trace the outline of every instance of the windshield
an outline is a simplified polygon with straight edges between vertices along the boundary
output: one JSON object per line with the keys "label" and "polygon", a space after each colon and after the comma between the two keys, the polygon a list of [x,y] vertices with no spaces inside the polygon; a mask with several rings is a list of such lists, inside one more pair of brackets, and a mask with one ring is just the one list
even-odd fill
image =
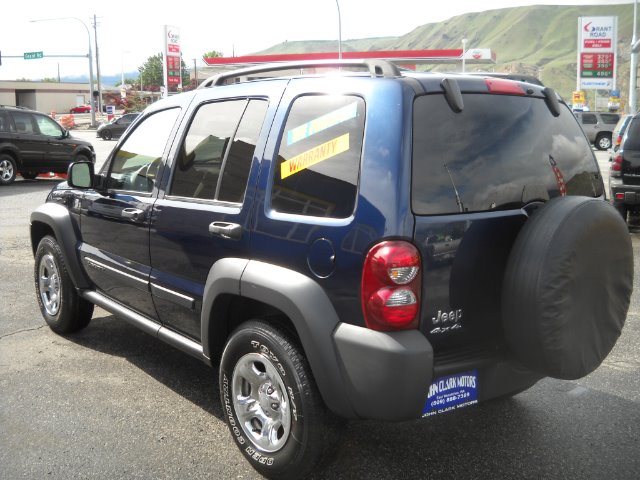
{"label": "windshield", "polygon": [[565,194],[571,195],[602,196],[604,188],[594,155],[580,127],[569,110],[563,106],[559,117],[553,117],[543,99],[529,97],[483,94],[464,94],[464,110],[460,113],[454,113],[441,93],[418,97],[414,103],[412,205],[415,214],[443,214],[516,208],[537,200],[543,201]]}

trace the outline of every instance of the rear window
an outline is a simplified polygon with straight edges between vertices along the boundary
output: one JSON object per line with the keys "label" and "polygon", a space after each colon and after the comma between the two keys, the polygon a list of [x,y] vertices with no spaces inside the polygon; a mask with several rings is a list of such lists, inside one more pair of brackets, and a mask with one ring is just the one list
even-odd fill
{"label": "rear window", "polygon": [[417,215],[454,213],[518,208],[532,201],[544,200],[564,194],[594,196],[602,196],[604,188],[593,153],[580,127],[569,110],[563,107],[559,117],[553,117],[542,99],[501,95],[475,94],[464,94],[464,111],[454,114],[442,94],[419,96],[414,103],[412,196],[412,208]]}

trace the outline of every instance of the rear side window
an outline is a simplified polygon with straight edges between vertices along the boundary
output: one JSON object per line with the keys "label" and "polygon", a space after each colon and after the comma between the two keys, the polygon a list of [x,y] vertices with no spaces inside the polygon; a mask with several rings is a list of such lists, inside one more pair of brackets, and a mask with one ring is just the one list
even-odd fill
{"label": "rear side window", "polygon": [[445,101],[443,94],[419,96],[414,103],[412,193],[412,206],[416,214],[443,214],[516,208],[536,200],[544,200],[564,194],[594,196],[602,196],[604,188],[593,153],[574,117],[564,106],[559,117],[553,117],[542,99],[501,95],[477,94],[464,94],[464,111],[455,114]]}
{"label": "rear side window", "polygon": [[608,114],[605,113],[601,114],[602,121],[606,124],[616,125],[620,118],[620,116],[616,114]]}
{"label": "rear side window", "polygon": [[625,136],[624,141],[623,148],[627,150],[640,150],[640,117],[635,117],[631,122],[628,127]]}
{"label": "rear side window", "polygon": [[579,117],[582,119],[582,123],[588,125],[594,125],[598,123],[596,115],[592,114],[583,114]]}
{"label": "rear side window", "polygon": [[12,112],[13,118],[17,133],[30,134],[36,134],[32,121],[32,114],[24,112],[14,111],[16,112]]}
{"label": "rear side window", "polygon": [[252,160],[268,105],[267,101],[254,99],[241,99],[205,104],[199,108],[190,126],[177,159],[170,195],[238,203],[242,202],[246,188]]}
{"label": "rear side window", "polygon": [[8,113],[4,111],[0,110],[0,132],[10,132],[11,130],[11,125]]}
{"label": "rear side window", "polygon": [[346,95],[315,95],[298,97],[291,107],[280,144],[272,188],[271,205],[274,210],[285,213],[322,217],[345,218],[351,215],[355,207],[364,129],[365,104],[363,98]]}

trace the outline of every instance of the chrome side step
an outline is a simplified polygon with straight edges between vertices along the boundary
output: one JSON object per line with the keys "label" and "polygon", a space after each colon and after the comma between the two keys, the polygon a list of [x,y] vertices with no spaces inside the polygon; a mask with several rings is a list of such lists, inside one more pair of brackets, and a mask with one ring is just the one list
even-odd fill
{"label": "chrome side step", "polygon": [[99,306],[145,332],[202,361],[210,365],[210,359],[204,355],[202,345],[147,318],[114,301],[100,293],[89,290],[84,290],[79,293],[83,298]]}

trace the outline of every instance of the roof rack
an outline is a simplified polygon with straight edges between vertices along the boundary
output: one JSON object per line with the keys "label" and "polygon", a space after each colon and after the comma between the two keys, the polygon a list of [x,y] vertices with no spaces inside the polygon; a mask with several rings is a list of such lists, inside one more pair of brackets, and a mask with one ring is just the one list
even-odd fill
{"label": "roof rack", "polygon": [[396,65],[386,60],[378,59],[364,59],[360,60],[356,59],[342,60],[337,59],[335,60],[323,60],[275,63],[254,66],[215,75],[208,78],[197,87],[200,88],[206,88],[224,85],[227,80],[252,74],[272,72],[295,69],[316,68],[366,67],[371,77],[395,78],[403,76],[401,72]]}

